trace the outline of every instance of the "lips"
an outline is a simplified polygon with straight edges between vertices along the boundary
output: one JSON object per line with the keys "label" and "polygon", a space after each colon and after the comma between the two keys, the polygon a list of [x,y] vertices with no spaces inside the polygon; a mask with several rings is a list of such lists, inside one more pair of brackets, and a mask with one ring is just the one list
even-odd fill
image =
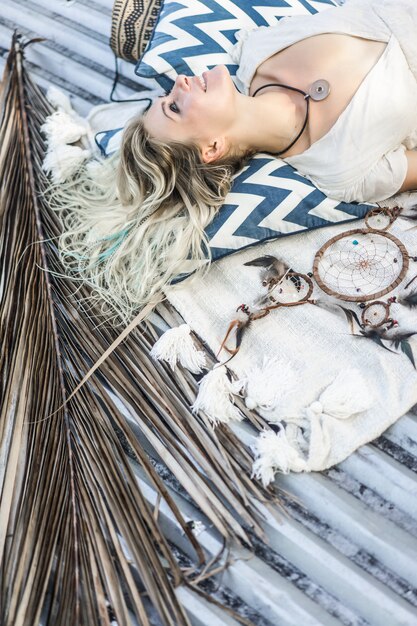
{"label": "lips", "polygon": [[202,76],[198,76],[199,81],[205,93],[207,90],[207,78],[205,73],[203,73]]}

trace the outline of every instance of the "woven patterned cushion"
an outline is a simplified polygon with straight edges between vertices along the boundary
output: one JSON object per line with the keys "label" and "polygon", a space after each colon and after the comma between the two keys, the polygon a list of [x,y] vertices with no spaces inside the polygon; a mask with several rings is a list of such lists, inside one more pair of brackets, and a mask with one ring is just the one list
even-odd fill
{"label": "woven patterned cushion", "polygon": [[342,2],[334,0],[165,0],[160,16],[151,41],[144,55],[135,68],[135,73],[142,78],[155,78],[163,89],[169,89],[178,74],[200,74],[218,64],[225,64],[233,78],[236,73],[237,67],[233,62],[229,54],[232,47],[236,42],[235,33],[242,28],[251,29],[257,26],[276,24],[282,17],[299,14],[317,13]]}
{"label": "woven patterned cushion", "polygon": [[113,5],[110,44],[112,49],[117,56],[129,62],[136,63],[143,53],[146,47],[151,40],[154,29],[157,23],[163,0],[115,0]]}

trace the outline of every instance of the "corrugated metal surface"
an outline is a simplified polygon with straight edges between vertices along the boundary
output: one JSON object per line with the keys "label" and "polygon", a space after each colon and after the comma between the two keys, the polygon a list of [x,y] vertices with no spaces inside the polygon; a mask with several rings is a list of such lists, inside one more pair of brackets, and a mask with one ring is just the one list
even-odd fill
{"label": "corrugated metal surface", "polygon": [[[222,599],[261,626],[368,626],[417,626],[417,410],[401,418],[376,441],[361,448],[338,466],[321,473],[281,476],[279,480],[284,489],[298,498],[299,503],[288,502],[289,515],[277,520],[265,511],[268,546],[254,538],[255,555],[236,549],[229,567],[219,580],[219,586],[211,590],[214,597]],[[26,48],[27,66],[40,87],[55,84],[71,95],[74,106],[82,114],[87,114],[92,105],[108,102],[114,76],[114,57],[108,45],[112,0],[66,2],[62,0],[0,0],[0,68],[2,72],[12,33],[15,28],[28,37],[43,36],[48,41]],[[216,626],[237,624],[217,609],[183,589],[180,594],[196,626]],[[154,460],[186,516],[191,519],[206,521],[159,460]],[[125,98],[143,89],[134,74],[132,65],[119,60],[121,77],[116,97]],[[186,545],[176,522],[162,505],[161,516],[166,532],[182,559],[187,562]],[[207,529],[198,536],[209,553],[215,555],[221,547],[220,539],[211,531],[207,522]],[[240,424],[235,427],[241,439],[247,442],[253,435],[246,424]],[[155,502],[155,494],[136,470],[149,502]]]}

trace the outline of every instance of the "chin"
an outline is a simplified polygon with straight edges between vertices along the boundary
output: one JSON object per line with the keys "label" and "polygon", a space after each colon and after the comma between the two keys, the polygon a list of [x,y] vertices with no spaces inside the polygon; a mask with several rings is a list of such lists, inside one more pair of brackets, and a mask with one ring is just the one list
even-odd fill
{"label": "chin", "polygon": [[211,82],[225,80],[229,79],[230,80],[231,80],[230,75],[225,65],[218,65],[213,68],[207,72],[207,80]]}
{"label": "chin", "polygon": [[230,92],[235,92],[235,87],[233,81],[228,70],[225,65],[217,65],[208,72],[203,74],[203,76],[206,80],[207,86],[207,93],[214,90],[219,91],[219,95],[223,94],[224,95]]}

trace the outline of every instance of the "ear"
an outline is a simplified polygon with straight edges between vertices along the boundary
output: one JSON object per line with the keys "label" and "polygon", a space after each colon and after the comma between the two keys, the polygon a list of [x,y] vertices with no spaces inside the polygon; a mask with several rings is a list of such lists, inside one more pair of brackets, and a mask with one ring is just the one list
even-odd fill
{"label": "ear", "polygon": [[213,162],[219,159],[225,155],[227,150],[225,138],[221,137],[213,140],[202,147],[202,158],[203,162],[208,163]]}

